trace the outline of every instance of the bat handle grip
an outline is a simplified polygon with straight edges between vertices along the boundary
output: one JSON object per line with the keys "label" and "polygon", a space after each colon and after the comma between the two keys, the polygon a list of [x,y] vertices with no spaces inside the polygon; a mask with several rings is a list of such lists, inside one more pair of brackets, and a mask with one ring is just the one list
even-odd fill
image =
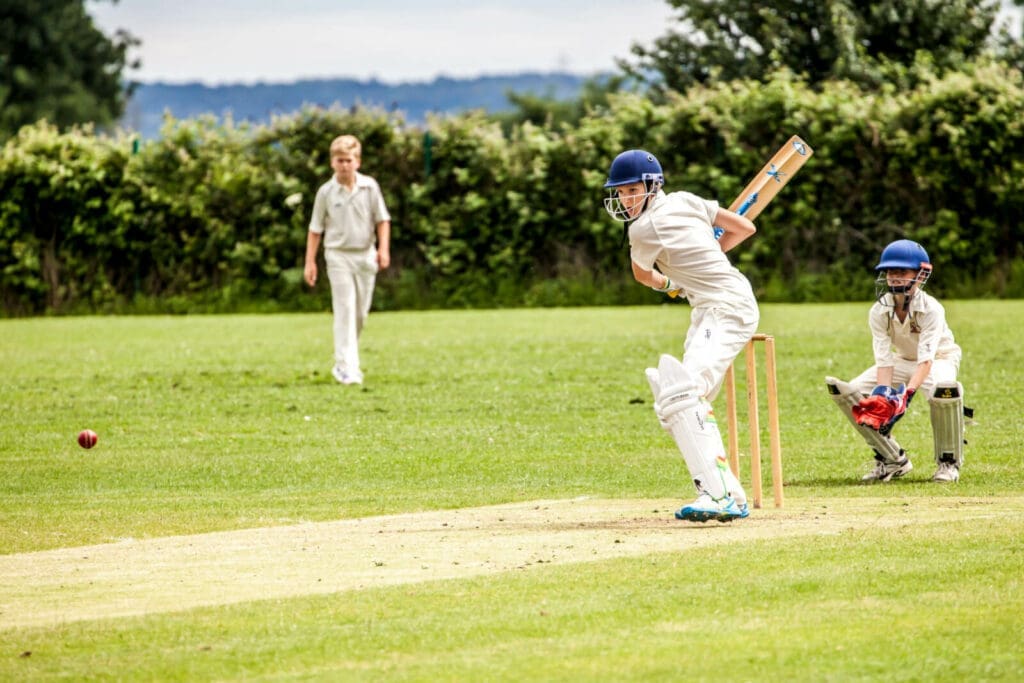
{"label": "bat handle grip", "polygon": [[[736,212],[739,215],[743,216],[758,199],[758,193],[753,193],[743,203]],[[716,240],[721,238],[725,231],[721,228],[717,226],[713,226],[714,236]]]}

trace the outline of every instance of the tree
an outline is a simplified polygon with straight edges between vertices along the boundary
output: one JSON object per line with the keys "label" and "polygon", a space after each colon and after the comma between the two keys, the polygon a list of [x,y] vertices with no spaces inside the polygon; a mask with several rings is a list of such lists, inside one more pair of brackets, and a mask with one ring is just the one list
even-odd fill
{"label": "tree", "polygon": [[140,43],[126,31],[119,31],[110,39],[96,27],[85,9],[85,0],[0,0],[0,139],[7,138],[24,125],[45,119],[63,129],[79,123],[93,122],[102,126],[115,122],[122,113],[133,86],[122,83],[122,73],[126,67],[135,68],[137,64],[127,64],[127,50]]}
{"label": "tree", "polygon": [[684,92],[689,86],[715,79],[731,80],[741,78],[761,79],[781,68],[787,68],[814,83],[834,78],[847,78],[871,87],[891,79],[925,55],[939,72],[954,68],[983,51],[988,46],[999,7],[997,0],[876,0],[868,3],[855,0],[769,0],[753,3],[746,0],[667,0],[678,12],[679,27],[657,40],[651,48],[635,43],[631,51],[639,60],[632,64],[620,59],[619,66],[628,74],[660,88]]}
{"label": "tree", "polygon": [[[1004,0],[1004,8],[1007,12],[1007,17],[998,28],[997,45],[997,57],[1019,70],[1024,71],[1024,31],[1024,0]],[[1017,10],[1010,10],[1010,5],[1016,6]]]}
{"label": "tree", "polygon": [[636,86],[621,75],[615,74],[595,77],[585,81],[577,98],[569,100],[558,100],[550,92],[546,95],[538,95],[508,91],[506,95],[513,109],[493,114],[489,117],[499,122],[506,133],[510,132],[514,127],[528,122],[541,127],[556,128],[561,125],[575,126],[591,110],[602,107],[607,107],[609,95],[626,90],[628,86]]}

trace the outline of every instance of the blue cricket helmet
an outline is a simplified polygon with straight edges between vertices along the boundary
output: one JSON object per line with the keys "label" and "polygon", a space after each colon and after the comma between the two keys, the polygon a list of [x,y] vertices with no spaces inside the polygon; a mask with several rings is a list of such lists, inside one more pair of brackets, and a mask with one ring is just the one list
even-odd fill
{"label": "blue cricket helmet", "polygon": [[883,251],[879,263],[875,267],[875,271],[894,269],[931,270],[930,260],[926,251],[919,243],[906,239],[891,242]]}
{"label": "blue cricket helmet", "polygon": [[610,188],[638,182],[646,182],[650,190],[650,181],[656,182],[659,188],[664,185],[664,178],[662,166],[654,155],[644,150],[636,149],[622,152],[612,162],[604,188]]}
{"label": "blue cricket helmet", "polygon": [[[886,292],[893,294],[909,295],[904,302],[904,308],[908,309],[914,286],[922,289],[932,273],[932,267],[928,254],[920,244],[911,240],[903,239],[890,243],[883,251],[879,262],[875,269],[878,274],[876,281],[876,297],[881,301]],[[904,270],[913,270],[918,272],[912,280],[901,285],[890,285],[886,274],[889,269]]]}

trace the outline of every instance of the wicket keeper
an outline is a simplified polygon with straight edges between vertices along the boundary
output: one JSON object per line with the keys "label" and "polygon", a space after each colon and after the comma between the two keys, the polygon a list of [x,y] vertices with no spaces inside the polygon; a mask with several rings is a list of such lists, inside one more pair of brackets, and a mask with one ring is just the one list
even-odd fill
{"label": "wicket keeper", "polygon": [[928,398],[937,468],[932,480],[938,482],[957,482],[963,464],[964,422],[963,385],[956,381],[962,354],[946,321],[944,306],[922,289],[934,270],[922,245],[902,238],[884,248],[876,268],[876,301],[868,312],[875,364],[848,383],[832,377],[825,377],[829,395],[873,450],[874,468],[862,477],[863,482],[887,482],[906,475],[913,467],[908,455],[891,435],[893,427],[905,413],[913,397],[922,389]]}

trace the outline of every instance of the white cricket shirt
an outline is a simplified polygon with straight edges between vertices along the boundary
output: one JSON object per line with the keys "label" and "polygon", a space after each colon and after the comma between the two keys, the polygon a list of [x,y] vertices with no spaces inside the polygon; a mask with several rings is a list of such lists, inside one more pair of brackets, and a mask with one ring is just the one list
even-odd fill
{"label": "white cricket shirt", "polygon": [[669,194],[659,191],[652,206],[629,226],[629,237],[632,260],[645,270],[657,269],[678,285],[693,307],[719,308],[726,307],[733,309],[747,322],[757,321],[757,304],[750,284],[746,277],[731,264],[714,236],[713,223],[720,206],[716,201],[704,199],[688,192],[674,192]]}
{"label": "white cricket shirt", "polygon": [[897,359],[921,362],[938,359],[960,361],[961,352],[947,323],[944,308],[938,300],[925,292],[919,290],[912,297],[908,314],[905,321],[901,323],[895,314],[892,293],[887,293],[870,308],[869,315],[869,325],[872,333],[875,362],[878,367],[892,367]]}
{"label": "white cricket shirt", "polygon": [[333,176],[317,190],[308,231],[323,235],[323,246],[327,249],[362,250],[371,248],[375,244],[377,223],[391,220],[376,179],[357,172],[355,186],[351,192]]}

